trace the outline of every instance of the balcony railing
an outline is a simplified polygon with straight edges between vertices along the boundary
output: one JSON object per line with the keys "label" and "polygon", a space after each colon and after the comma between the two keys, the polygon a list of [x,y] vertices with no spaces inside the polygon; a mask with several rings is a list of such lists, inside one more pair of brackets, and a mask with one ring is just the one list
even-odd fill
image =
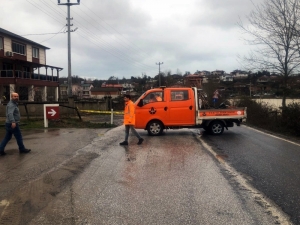
{"label": "balcony railing", "polygon": [[40,80],[46,81],[50,81],[57,82],[58,81],[58,77],[57,76],[47,75],[34,73],[16,70],[15,71],[11,70],[0,70],[0,78],[11,78],[15,77],[18,78]]}

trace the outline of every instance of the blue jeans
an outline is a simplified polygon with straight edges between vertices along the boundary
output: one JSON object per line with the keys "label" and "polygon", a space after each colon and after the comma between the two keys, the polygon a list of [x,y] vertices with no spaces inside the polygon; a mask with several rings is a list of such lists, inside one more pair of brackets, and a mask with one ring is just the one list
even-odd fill
{"label": "blue jeans", "polygon": [[125,141],[128,141],[129,135],[129,131],[131,130],[138,139],[141,139],[141,137],[137,132],[134,127],[134,125],[125,125]]}
{"label": "blue jeans", "polygon": [[23,143],[22,135],[18,124],[15,125],[17,126],[13,129],[11,126],[11,123],[7,123],[5,124],[6,134],[0,145],[0,151],[4,151],[5,147],[12,137],[12,135],[14,135],[17,141],[17,143],[19,147],[19,151],[21,151],[25,149],[25,147]]}

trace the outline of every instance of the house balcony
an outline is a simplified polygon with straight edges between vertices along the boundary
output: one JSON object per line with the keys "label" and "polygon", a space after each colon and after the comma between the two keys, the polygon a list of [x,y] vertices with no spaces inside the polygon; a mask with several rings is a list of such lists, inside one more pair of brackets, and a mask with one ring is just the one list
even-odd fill
{"label": "house balcony", "polygon": [[3,86],[4,85],[14,84],[27,86],[28,85],[40,86],[57,87],[59,86],[59,81],[58,76],[35,73],[28,72],[16,70],[0,70],[0,82]]}

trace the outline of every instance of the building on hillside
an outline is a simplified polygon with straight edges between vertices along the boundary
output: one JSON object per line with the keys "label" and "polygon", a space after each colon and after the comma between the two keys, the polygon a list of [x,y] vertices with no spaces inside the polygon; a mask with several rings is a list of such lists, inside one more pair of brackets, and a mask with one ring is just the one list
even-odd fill
{"label": "building on hillside", "polygon": [[193,87],[201,88],[202,86],[203,76],[195,74],[192,74],[185,76],[185,85]]}
{"label": "building on hillside", "polygon": [[[92,83],[90,82],[86,83],[85,81],[81,81],[80,83],[72,83],[72,96],[76,98],[77,99],[84,99],[91,98],[91,88],[93,88],[94,87]],[[62,82],[59,86],[60,90],[60,99],[62,100],[66,100],[68,97],[68,84],[66,80],[62,80],[63,84]]]}
{"label": "building on hillside", "polygon": [[208,76],[212,73],[210,71],[202,70],[204,71],[199,71],[197,70],[194,74],[200,75],[203,76]]}
{"label": "building on hillside", "polygon": [[270,77],[265,75],[260,77],[259,77],[256,82],[258,83],[262,83],[260,84],[264,83],[268,83],[270,81]]}
{"label": "building on hillside", "polygon": [[68,85],[67,81],[63,81],[65,82],[61,84],[59,84],[59,88],[60,94],[59,93],[60,99],[58,100],[67,100],[68,98]]}
{"label": "building on hillside", "polygon": [[[127,92],[132,92],[134,90],[135,86],[134,84],[125,82],[126,83],[121,84],[122,88],[122,89],[121,93],[124,94],[129,93]],[[116,87],[115,85],[114,87]]]}
{"label": "building on hillside", "polygon": [[220,76],[225,74],[225,71],[221,70],[214,70],[216,71],[212,71],[211,74],[211,75],[215,75]]}
{"label": "building on hillside", "polygon": [[121,90],[123,89],[116,87],[93,87],[95,88],[91,88],[91,98],[98,99],[102,99],[107,97],[116,98],[120,96],[121,94]]}
{"label": "building on hillside", "polygon": [[59,85],[59,72],[63,69],[59,67],[46,65],[46,52],[49,48],[1,28],[0,29],[0,96],[5,96],[8,101],[12,92],[18,92],[21,101],[44,101],[53,100],[57,101],[59,93],[58,89]]}
{"label": "building on hillside", "polygon": [[247,79],[249,76],[248,72],[240,70],[235,70],[229,74],[232,75],[234,80],[245,79]]}
{"label": "building on hillside", "polygon": [[240,82],[236,82],[235,84],[234,82],[234,86],[235,92],[239,95],[247,95],[249,91],[249,87],[244,83]]}
{"label": "building on hillside", "polygon": [[91,98],[91,90],[94,86],[93,87],[92,83],[81,83],[80,87],[81,89],[81,97],[82,99]]}
{"label": "building on hillside", "polygon": [[221,75],[220,77],[220,81],[225,82],[233,82],[233,76],[231,75],[225,74],[227,75]]}

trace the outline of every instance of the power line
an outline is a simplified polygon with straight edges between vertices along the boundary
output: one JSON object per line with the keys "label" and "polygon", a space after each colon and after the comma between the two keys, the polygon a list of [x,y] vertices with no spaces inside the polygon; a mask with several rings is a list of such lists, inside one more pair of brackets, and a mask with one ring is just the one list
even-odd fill
{"label": "power line", "polygon": [[49,13],[36,5],[35,5],[28,0],[25,0],[32,5],[37,8],[41,11],[43,12],[54,19],[60,23],[62,22],[56,19],[58,18],[51,16],[53,15],[49,15]]}
{"label": "power line", "polygon": [[[111,50],[118,52],[123,56],[125,55],[129,56],[127,57],[133,60],[131,61],[136,61],[136,63],[140,64],[149,69],[151,68],[151,69],[155,70],[153,67],[139,62],[138,60],[134,59],[129,55],[125,52],[125,53],[120,50],[120,48],[115,47],[110,44],[106,41],[101,38],[100,38],[105,44],[105,46],[112,46],[113,49]],[[78,8],[78,9],[94,21],[99,25],[105,29],[105,30],[110,31],[104,27],[100,24],[88,14],[85,12],[80,8]],[[78,14],[75,12],[73,12],[74,14],[88,22],[90,25],[91,23],[84,18],[79,14]],[[93,32],[87,29],[86,31],[90,33],[90,35],[95,35]],[[98,14],[96,14],[83,4],[82,5],[92,12],[92,14],[96,15]],[[120,41],[121,45],[124,46],[124,41]],[[125,46],[128,50],[131,50],[132,48]],[[79,22],[77,23],[83,27],[85,27],[83,24],[82,26]],[[98,27],[94,26],[96,28],[94,29],[98,29],[101,32]],[[97,17],[98,18],[101,20],[101,19],[98,15]],[[133,45],[133,47],[137,48],[137,47]],[[114,30],[118,33],[115,29]],[[140,54],[140,52],[137,53]],[[104,22],[107,24],[105,21]],[[99,39],[98,37],[97,39]]]}
{"label": "power line", "polygon": [[[83,4],[81,4],[94,14],[98,18],[106,24],[113,30],[121,36],[122,36],[122,38],[128,42],[131,46],[140,52],[144,54],[143,51],[134,44],[132,43],[127,39],[120,33],[106,22],[107,21],[102,20],[99,16],[86,6]],[[108,31],[108,29],[106,29],[103,25],[102,27]],[[147,54],[146,56],[148,56]]]}
{"label": "power line", "polygon": [[[40,42],[41,43],[42,43],[51,39],[57,35],[57,34],[62,33],[66,33],[66,31],[62,31],[64,32],[59,32],[52,36],[52,37]],[[60,31],[66,27],[64,25]]]}
{"label": "power line", "polygon": [[[23,36],[37,35],[45,35],[56,34],[54,35],[62,33],[66,33],[66,31],[62,31],[64,32],[50,33],[46,33],[34,34],[30,34],[20,35],[18,36],[22,36],[25,37]],[[65,27],[64,25],[63,29]]]}
{"label": "power line", "polygon": [[[113,46],[106,41],[105,41],[101,38],[97,37],[98,40],[105,43],[104,47],[105,46],[112,46],[112,51],[117,52],[118,55],[119,53],[122,57],[126,56],[132,61],[136,64],[140,64],[144,67],[150,69],[150,68],[154,70],[154,68],[152,66],[146,65],[133,58],[125,52],[123,52],[118,48]],[[91,23],[88,21],[80,15],[75,12],[72,12],[76,15],[89,23]],[[86,32],[88,32],[90,36],[96,35],[93,32],[87,29],[86,28]],[[80,24],[82,23],[76,22],[83,27],[86,27],[83,25]],[[53,10],[53,7],[50,8]],[[98,29],[97,27],[94,28]],[[110,53],[109,50],[108,53]],[[42,4],[44,4],[43,2]],[[47,8],[49,8],[48,6]],[[113,55],[115,55],[114,53]],[[103,47],[102,48],[103,50]]]}
{"label": "power line", "polygon": [[[88,40],[94,45],[102,49],[111,55],[125,62],[130,63],[130,65],[137,67],[143,68],[149,71],[150,70],[154,72],[155,71],[154,67],[144,64],[139,60],[135,59],[130,55],[128,55],[128,51],[124,51],[120,48],[118,48],[114,46],[110,43],[104,40],[95,34],[94,32],[87,28],[79,22],[75,22],[80,25],[80,27],[85,32],[81,32],[77,34],[79,35],[85,39]],[[56,8],[50,6],[43,0],[37,2],[36,5],[33,4],[27,0],[27,2],[28,2],[33,5],[40,10],[60,23],[62,23],[57,19],[63,18],[63,14],[56,9],[59,9],[63,11],[60,7],[56,7]],[[84,18],[80,15],[75,12],[72,12],[76,15],[91,24],[91,22]],[[95,20],[86,13],[83,14],[86,15],[91,19]],[[43,4],[47,9],[46,11],[43,6],[37,4]],[[93,26],[97,29],[101,32],[98,27]],[[137,57],[137,54],[133,54],[134,57]],[[54,11],[55,15],[51,12],[48,11]],[[53,5],[57,5],[55,3],[51,2]],[[100,45],[98,44],[99,42],[104,44]],[[97,24],[101,26],[101,24],[100,24],[96,21]],[[132,47],[131,50],[134,49],[138,49]],[[127,45],[126,48],[130,48]],[[80,8],[77,9],[79,9],[83,12]],[[93,12],[91,11],[94,14]]]}

